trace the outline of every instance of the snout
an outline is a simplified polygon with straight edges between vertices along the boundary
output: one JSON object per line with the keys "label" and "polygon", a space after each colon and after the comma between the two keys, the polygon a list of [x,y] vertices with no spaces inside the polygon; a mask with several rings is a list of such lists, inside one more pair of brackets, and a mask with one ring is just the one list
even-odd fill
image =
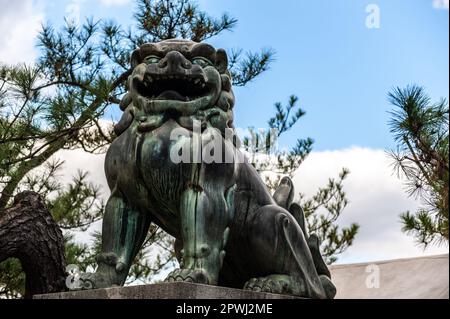
{"label": "snout", "polygon": [[187,78],[203,80],[203,82],[206,82],[205,74],[203,70],[200,66],[193,64],[181,53],[177,51],[170,51],[157,63],[153,63],[148,65],[147,70],[147,74],[154,77],[183,78]]}

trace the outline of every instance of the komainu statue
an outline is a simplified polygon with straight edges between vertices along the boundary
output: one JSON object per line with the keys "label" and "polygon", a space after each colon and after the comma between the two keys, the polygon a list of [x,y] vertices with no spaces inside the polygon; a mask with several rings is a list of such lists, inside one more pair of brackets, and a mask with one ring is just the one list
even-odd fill
{"label": "komainu statue", "polygon": [[131,60],[133,71],[127,82],[128,93],[122,99],[120,106],[124,113],[115,130],[117,137],[110,146],[105,159],[105,170],[111,194],[106,206],[102,234],[102,253],[97,257],[98,267],[95,273],[82,275],[80,279],[94,289],[124,284],[132,262],[142,245],[151,223],[155,223],[175,238],[175,249],[180,267],[168,275],[166,282],[181,281],[300,296],[311,298],[333,298],[336,290],[330,279],[330,273],[320,254],[318,238],[314,235],[307,236],[302,208],[291,201],[294,192],[291,180],[285,176],[274,194],[270,194],[258,173],[237,148],[238,139],[226,133],[234,132],[232,111],[234,100],[226,52],[207,44],[176,39],[144,44],[132,53]]}

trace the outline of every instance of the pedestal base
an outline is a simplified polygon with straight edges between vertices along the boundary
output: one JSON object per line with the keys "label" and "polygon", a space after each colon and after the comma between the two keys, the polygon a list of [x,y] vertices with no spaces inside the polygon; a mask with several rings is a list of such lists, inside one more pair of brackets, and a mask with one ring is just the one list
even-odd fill
{"label": "pedestal base", "polygon": [[295,296],[258,292],[222,287],[180,282],[173,283],[165,283],[137,286],[117,287],[102,289],[89,290],[65,292],[40,295],[35,295],[33,299],[298,299]]}

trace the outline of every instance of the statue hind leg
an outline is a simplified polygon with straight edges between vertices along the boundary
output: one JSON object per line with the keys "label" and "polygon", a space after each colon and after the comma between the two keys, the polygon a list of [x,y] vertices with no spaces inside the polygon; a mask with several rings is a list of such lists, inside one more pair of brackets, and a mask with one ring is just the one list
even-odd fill
{"label": "statue hind leg", "polygon": [[140,249],[146,237],[151,221],[150,213],[142,213],[132,207],[127,201],[120,191],[115,188],[112,193],[105,208],[105,212],[102,229],[102,246],[101,253],[97,258],[98,267],[95,273],[91,274],[82,274],[80,278],[83,284],[84,288],[100,288],[123,285],[125,281],[132,263],[136,255]]}
{"label": "statue hind leg", "polygon": [[258,209],[254,214],[252,219],[248,221],[247,230],[249,234],[248,238],[249,256],[257,267],[259,274],[267,274],[262,277],[250,279],[245,285],[245,289],[278,293],[286,293],[311,298],[334,298],[335,289],[328,277],[318,273],[308,243],[300,226],[293,216],[283,208],[275,205],[267,205]]}

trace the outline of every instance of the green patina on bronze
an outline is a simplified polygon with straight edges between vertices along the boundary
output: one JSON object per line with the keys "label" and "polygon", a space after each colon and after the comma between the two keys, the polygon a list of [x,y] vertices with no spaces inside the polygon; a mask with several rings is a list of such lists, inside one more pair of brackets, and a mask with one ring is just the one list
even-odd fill
{"label": "green patina on bronze", "polygon": [[[128,92],[120,103],[124,114],[115,129],[118,136],[110,146],[105,161],[105,169],[111,194],[107,204],[103,221],[102,253],[98,258],[98,268],[95,274],[83,274],[80,279],[94,288],[123,285],[132,262],[142,245],[151,223],[155,223],[176,238],[175,247],[181,268],[170,273],[166,281],[182,281],[296,295],[313,298],[333,298],[336,290],[330,279],[330,274],[320,254],[317,236],[307,236],[304,227],[304,217],[300,206],[292,204],[293,186],[290,178],[284,178],[275,194],[271,195],[255,169],[244,158],[240,152],[235,153],[236,140],[225,137],[225,129],[233,129],[233,112],[234,100],[226,53],[207,44],[181,40],[167,40],[159,43],[148,43],[133,52],[131,59],[133,72],[128,81]],[[226,163],[198,161],[176,163],[171,158],[171,152],[188,148],[192,160],[195,156],[195,143],[205,146],[211,141],[211,135],[195,133],[195,121],[200,122],[201,132],[206,133],[211,129],[217,129],[222,133],[220,143],[223,158],[231,154],[240,159]],[[183,133],[174,139],[171,135],[175,128]]]}

